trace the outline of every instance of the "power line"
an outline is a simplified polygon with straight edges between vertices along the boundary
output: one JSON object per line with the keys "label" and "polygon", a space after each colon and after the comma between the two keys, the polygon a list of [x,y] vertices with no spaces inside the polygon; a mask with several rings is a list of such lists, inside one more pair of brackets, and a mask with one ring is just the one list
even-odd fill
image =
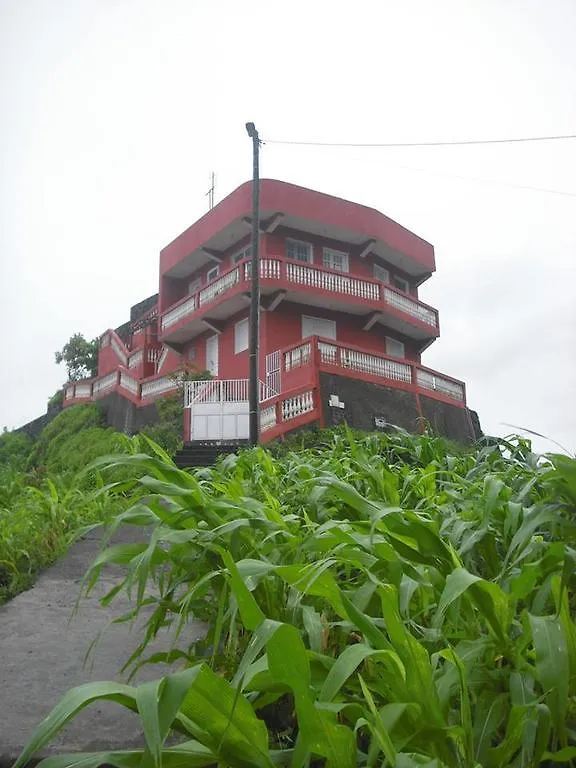
{"label": "power line", "polygon": [[491,184],[525,190],[552,194],[571,197],[576,197],[576,193],[526,185],[521,185],[509,182],[499,180],[478,178],[429,169],[398,165],[390,165],[387,167],[430,174],[452,179],[467,181],[477,183]]}
{"label": "power line", "polygon": [[571,135],[542,136],[534,137],[520,137],[497,139],[446,141],[410,142],[376,143],[352,143],[309,141],[263,139],[263,143],[270,144],[327,147],[354,148],[388,148],[421,147],[462,146],[518,143],[552,141],[576,139],[576,134]]}

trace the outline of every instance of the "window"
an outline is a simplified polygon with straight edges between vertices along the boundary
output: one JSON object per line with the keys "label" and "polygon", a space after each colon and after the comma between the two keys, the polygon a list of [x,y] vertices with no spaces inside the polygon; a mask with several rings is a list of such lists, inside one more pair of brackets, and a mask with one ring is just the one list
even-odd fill
{"label": "window", "polygon": [[405,358],[405,347],[404,343],[390,337],[386,337],[386,352],[388,355],[400,358]]}
{"label": "window", "polygon": [[240,261],[247,258],[251,258],[251,245],[249,244],[239,251],[232,256],[232,264],[235,265]]}
{"label": "window", "polygon": [[186,355],[187,360],[192,361],[196,359],[196,347],[197,346],[193,345],[188,348]]}
{"label": "window", "polygon": [[374,278],[383,282],[390,283],[390,276],[389,271],[385,268],[374,262],[373,268],[373,272]]}
{"label": "window", "polygon": [[302,338],[306,338],[312,336],[318,336],[323,338],[336,339],[336,321],[321,318],[302,315]]}
{"label": "window", "polygon": [[347,253],[326,248],[323,248],[323,266],[332,269],[344,272],[349,272],[349,258]]}
{"label": "window", "polygon": [[188,293],[191,294],[195,293],[200,290],[201,286],[201,278],[197,278],[195,279],[189,283],[188,288]]}
{"label": "window", "polygon": [[219,276],[219,266],[216,266],[207,271],[206,279],[207,283],[209,283],[214,280]]}
{"label": "window", "polygon": [[235,323],[235,330],[234,347],[235,355],[248,349],[249,335],[249,326],[248,319]]}
{"label": "window", "polygon": [[292,239],[288,239],[286,243],[286,252],[288,258],[307,263],[312,263],[313,259],[312,244]]}
{"label": "window", "polygon": [[409,293],[409,283],[402,278],[395,275],[393,278],[392,283],[395,287],[404,292]]}

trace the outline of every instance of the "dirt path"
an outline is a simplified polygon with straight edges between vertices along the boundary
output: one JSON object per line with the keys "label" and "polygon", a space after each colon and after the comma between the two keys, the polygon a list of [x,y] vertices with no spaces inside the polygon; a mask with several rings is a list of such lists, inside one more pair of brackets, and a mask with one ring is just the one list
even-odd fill
{"label": "dirt path", "polygon": [[[120,571],[111,568],[90,598],[82,600],[78,614],[71,619],[81,579],[99,549],[99,538],[94,535],[74,546],[68,554],[43,574],[34,587],[0,608],[0,768],[11,765],[27,741],[33,729],[47,714],[69,688],[89,681],[121,679],[118,672],[138,642],[138,626],[123,624],[109,626],[111,619],[124,613],[130,605],[126,597],[118,598],[110,608],[102,608],[97,600],[120,578]],[[142,744],[141,734],[137,717],[114,704],[94,704],[79,715],[41,756],[69,752],[121,749]],[[152,679],[167,672],[162,666],[144,668],[136,680]],[[105,629],[90,661],[85,666],[84,658],[91,643],[101,630]],[[202,625],[190,627],[190,637],[202,635]],[[130,540],[125,532],[114,541]]]}

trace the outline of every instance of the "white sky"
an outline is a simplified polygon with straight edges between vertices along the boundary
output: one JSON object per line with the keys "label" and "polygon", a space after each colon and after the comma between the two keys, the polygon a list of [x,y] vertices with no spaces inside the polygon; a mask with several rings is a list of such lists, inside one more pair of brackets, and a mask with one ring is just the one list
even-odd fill
{"label": "white sky", "polygon": [[[129,306],[157,290],[158,251],[206,211],[209,173],[217,173],[216,201],[251,176],[251,145],[243,125],[254,120],[263,138],[361,142],[441,140],[576,133],[576,4],[571,0],[309,0],[237,2],[225,0],[0,0],[0,320],[3,329],[0,424],[13,427],[44,413],[47,398],[64,382],[65,370],[54,365],[54,354],[76,330],[90,338],[127,320]],[[576,232],[576,140],[552,143],[425,149],[347,149],[263,146],[262,175],[303,185],[378,208],[435,245],[438,272],[421,290],[422,299],[440,308],[442,337],[423,355],[425,364],[467,381],[469,405],[478,411],[486,433],[508,434],[505,422],[540,431],[576,451],[576,313],[574,295]],[[504,186],[502,182],[569,192],[574,196],[543,193]],[[499,185],[457,179],[453,176],[500,181]],[[537,440],[539,450],[551,445]]]}

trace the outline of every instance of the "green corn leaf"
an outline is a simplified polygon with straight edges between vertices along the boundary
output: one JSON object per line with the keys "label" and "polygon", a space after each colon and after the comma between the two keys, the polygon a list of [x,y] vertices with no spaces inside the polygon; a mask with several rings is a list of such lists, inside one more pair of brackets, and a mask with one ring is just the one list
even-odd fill
{"label": "green corn leaf", "polygon": [[119,683],[105,682],[103,683],[90,683],[74,688],[67,692],[44,720],[37,727],[32,734],[28,743],[12,768],[23,768],[35,753],[53,740],[53,739],[73,717],[95,701],[107,700],[116,702],[129,709],[136,711],[135,688]]}
{"label": "green corn leaf", "polygon": [[331,668],[319,694],[319,701],[331,701],[338,693],[344,684],[366,658],[385,659],[390,662],[390,666],[394,668],[394,673],[404,680],[406,679],[406,672],[398,655],[392,651],[386,650],[376,650],[366,645],[358,643],[348,647],[341,653]]}
{"label": "green corn leaf", "polygon": [[256,601],[244,582],[230,553],[218,547],[217,550],[220,551],[222,558],[230,574],[230,585],[238,603],[238,608],[244,624],[246,628],[253,631],[262,623],[266,617],[258,605]]}
{"label": "green corn leaf", "polygon": [[503,645],[507,645],[508,617],[508,602],[506,596],[498,585],[484,580],[463,568],[456,568],[446,579],[446,583],[433,622],[433,626],[439,629],[442,627],[446,611],[453,602],[468,591],[472,602],[476,605],[494,633]]}
{"label": "green corn leaf", "polygon": [[424,647],[414,638],[406,628],[400,616],[398,605],[398,594],[396,588],[391,585],[382,585],[378,589],[381,599],[383,615],[386,623],[386,628],[393,647],[401,660],[406,671],[406,689],[409,700],[419,704],[427,715],[431,725],[441,726],[443,722],[439,700],[433,677],[433,672],[428,653]]}
{"label": "green corn leaf", "polygon": [[570,667],[568,649],[560,618],[556,616],[535,616],[530,614],[529,619],[536,656],[536,674],[552,716],[557,735],[564,744],[566,736],[565,731],[565,723],[568,704],[569,682]]}
{"label": "green corn leaf", "polygon": [[[145,755],[143,750],[120,751],[91,753],[74,753],[45,758],[37,765],[43,768],[100,768],[105,765],[114,766],[118,768],[141,768]],[[198,768],[214,765],[215,757],[210,751],[198,742],[192,741],[177,746],[162,750],[162,763],[165,768]]]}
{"label": "green corn leaf", "polygon": [[571,696],[576,696],[576,625],[571,616],[567,590],[563,589],[557,578],[552,583],[552,587],[555,599],[557,612],[559,615],[566,641],[570,673],[569,674],[569,692]]}
{"label": "green corn leaf", "polygon": [[349,619],[365,636],[368,641],[372,643],[375,648],[383,650],[392,648],[390,643],[384,634],[377,626],[371,617],[356,608],[353,602],[344,595],[341,595],[341,601],[343,610],[341,615]]}
{"label": "green corn leaf", "polygon": [[[372,717],[369,723],[379,746],[386,759],[392,767],[396,766],[396,751],[390,735],[384,725],[377,710],[374,700],[370,692],[361,675],[359,675],[359,680],[363,694],[372,715]],[[371,757],[375,757],[374,752]]]}
{"label": "green corn leaf", "polygon": [[301,636],[295,627],[284,624],[279,627],[267,644],[269,670],[274,679],[290,688],[294,693],[300,736],[309,752],[323,756],[331,768],[356,768],[356,749],[353,731],[348,728],[335,723],[328,712],[317,709],[310,694],[310,674],[309,663]]}
{"label": "green corn leaf", "polygon": [[481,765],[485,765],[488,755],[488,751],[492,744],[495,735],[504,720],[509,705],[507,695],[503,693],[494,697],[491,695],[486,695],[481,701],[477,702],[473,729],[475,744],[475,758],[477,763]]}
{"label": "green corn leaf", "polygon": [[320,614],[311,606],[307,605],[302,605],[302,614],[303,624],[307,634],[310,648],[317,653],[321,653],[323,648],[324,629],[322,623]]}
{"label": "green corn leaf", "polygon": [[278,566],[275,570],[282,579],[305,594],[315,595],[326,599],[341,616],[346,614],[343,604],[340,590],[335,580],[330,573],[322,569],[330,566],[330,563],[325,563],[320,566],[314,565],[296,565]]}
{"label": "green corn leaf", "polygon": [[565,765],[575,760],[576,760],[576,747],[572,746],[570,747],[566,747],[554,753],[545,752],[543,756],[543,760]]}
{"label": "green corn leaf", "polygon": [[223,679],[214,673],[204,664],[191,670],[191,682],[185,698],[180,707],[180,713],[198,729],[198,733],[206,735],[201,739],[220,761],[234,768],[247,768],[252,765],[258,768],[269,768],[273,765],[268,750],[266,725],[257,718],[251,705],[242,695]]}
{"label": "green corn leaf", "polygon": [[[141,719],[143,731],[148,749],[152,758],[155,768],[161,768],[162,764],[161,752],[162,752],[163,739],[161,735],[161,728],[159,718],[159,707],[160,693],[163,682],[162,679],[141,684],[136,690],[136,702],[139,714]],[[174,719],[176,712],[174,712],[172,719]]]}

